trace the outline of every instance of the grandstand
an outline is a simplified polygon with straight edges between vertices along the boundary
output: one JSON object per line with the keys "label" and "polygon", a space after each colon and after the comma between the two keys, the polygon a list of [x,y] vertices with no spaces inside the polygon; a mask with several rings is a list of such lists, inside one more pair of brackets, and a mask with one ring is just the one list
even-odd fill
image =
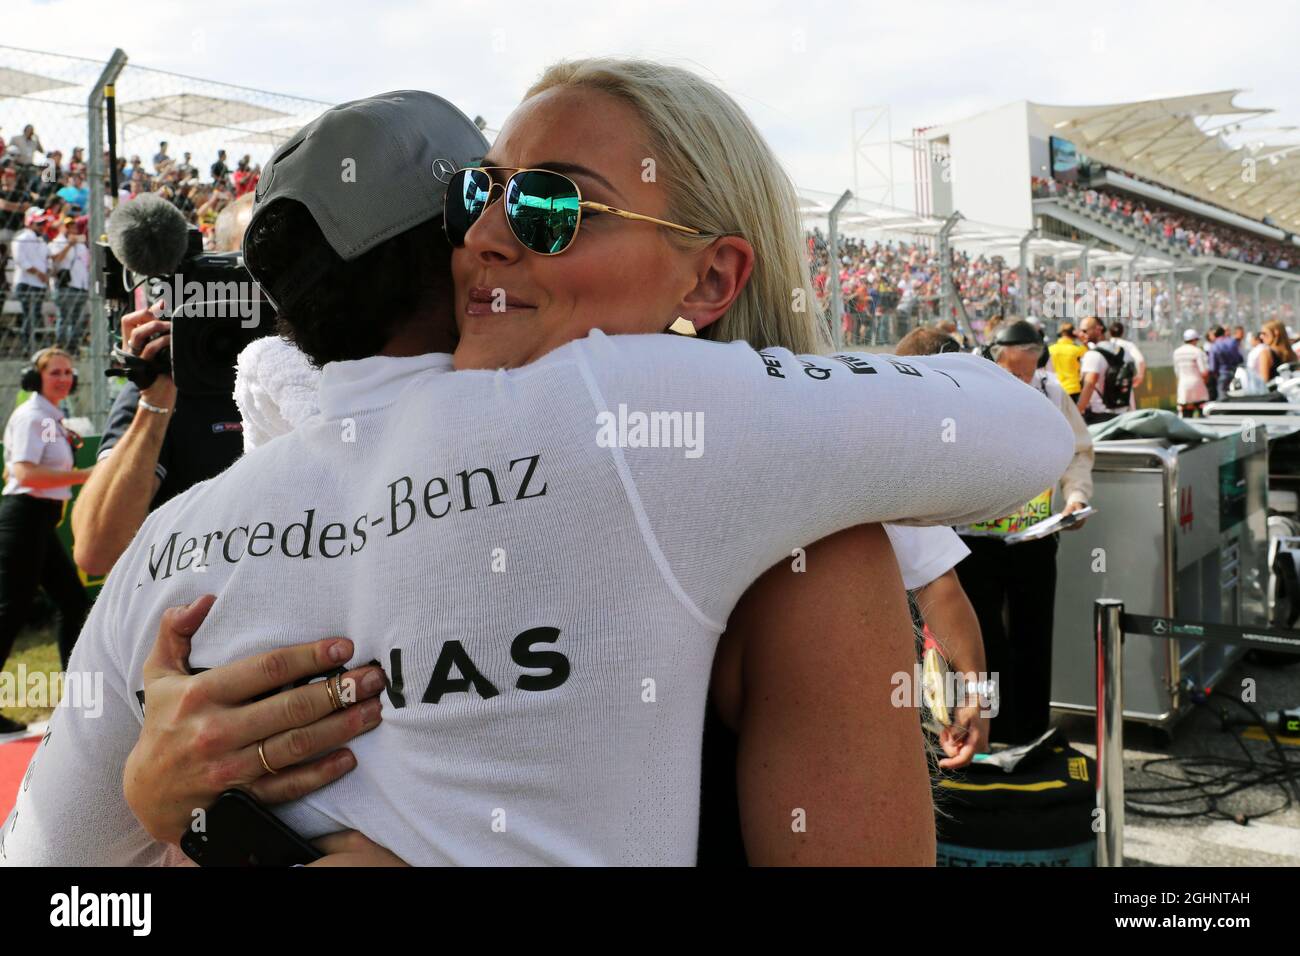
{"label": "grandstand", "polygon": [[1255,327],[1273,316],[1292,321],[1300,301],[1300,144],[1234,143],[1232,137],[1251,137],[1249,122],[1270,111],[1236,105],[1238,90],[1101,106],[1061,107],[1021,101],[961,121],[921,131],[926,173],[918,189],[918,209],[942,217],[954,211],[1043,235],[1081,240],[1093,248],[1134,258],[1133,273],[1161,277],[1166,288],[1173,331],[1218,320]]}

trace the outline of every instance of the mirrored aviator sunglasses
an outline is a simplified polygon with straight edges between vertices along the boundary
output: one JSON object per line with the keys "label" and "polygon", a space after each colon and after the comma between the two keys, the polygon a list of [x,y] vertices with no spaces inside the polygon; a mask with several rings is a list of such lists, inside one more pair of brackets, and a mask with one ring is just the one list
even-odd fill
{"label": "mirrored aviator sunglasses", "polygon": [[[567,250],[576,238],[584,212],[612,214],[621,218],[663,226],[689,235],[706,236],[700,230],[588,200],[584,200],[576,183],[565,175],[547,169],[519,169],[500,167],[467,167],[456,172],[449,182],[444,199],[443,226],[452,248],[463,247],[467,234],[493,200],[494,190],[501,188],[505,215],[512,233],[525,248],[542,255],[557,255]],[[512,174],[502,183],[492,175],[503,171]]]}

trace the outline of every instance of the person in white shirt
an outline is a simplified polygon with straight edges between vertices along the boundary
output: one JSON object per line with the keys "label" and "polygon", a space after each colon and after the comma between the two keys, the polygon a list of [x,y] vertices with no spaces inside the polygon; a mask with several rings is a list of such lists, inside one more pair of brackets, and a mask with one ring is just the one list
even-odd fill
{"label": "person in white shirt", "polygon": [[1183,334],[1184,344],[1173,351],[1172,362],[1176,377],[1176,399],[1181,417],[1199,417],[1201,408],[1209,399],[1207,383],[1209,372],[1205,354],[1199,345],[1200,336],[1196,329],[1186,329]]}
{"label": "person in white shirt", "polygon": [[1124,338],[1125,330],[1123,323],[1117,321],[1110,324],[1107,330],[1109,334],[1108,340],[1118,349],[1122,349],[1126,355],[1132,359],[1136,371],[1133,377],[1129,409],[1134,411],[1137,407],[1136,393],[1144,382],[1147,369],[1147,363],[1143,354],[1136,344]]}
{"label": "person in white shirt", "polygon": [[[4,431],[5,482],[0,503],[0,666],[11,651],[15,638],[26,622],[37,591],[44,590],[56,609],[59,652],[65,667],[89,605],[73,563],[55,533],[73,486],[85,482],[91,470],[74,467],[74,446],[79,440],[64,427],[60,405],[75,385],[75,374],[69,355],[55,347],[39,351],[23,374],[22,386],[34,393],[11,414]],[[0,716],[0,735],[23,729]]]}
{"label": "person in white shirt", "polygon": [[56,274],[56,298],[59,314],[56,330],[57,343],[74,355],[79,354],[85,329],[86,304],[90,285],[91,256],[86,241],[87,217],[77,219],[65,217],[59,234],[49,247],[51,265]]}
{"label": "person in white shirt", "polygon": [[24,215],[24,228],[17,233],[11,243],[12,255],[15,265],[15,292],[22,307],[22,334],[26,350],[30,353],[34,346],[35,331],[42,320],[41,310],[47,294],[51,266],[47,241],[31,227],[44,212],[40,207],[32,206],[27,209]]}
{"label": "person in white shirt", "polygon": [[[778,178],[721,219],[687,207],[701,234],[684,247],[664,242],[659,228],[673,228],[663,184],[642,192],[639,163],[622,168],[645,134],[624,98],[563,82],[554,70],[555,94],[535,90],[497,140],[489,165],[566,162],[602,209],[581,232],[556,201],[547,220],[507,224],[504,203],[478,207],[479,169],[450,176],[458,227],[448,221],[460,338],[455,357],[429,352],[426,320],[445,290],[418,286],[406,312],[341,314],[318,304],[342,288],[375,295],[349,267],[407,260],[427,221],[399,230],[436,192],[431,152],[414,162],[385,137],[341,137],[372,152],[357,161],[408,173],[382,177],[382,193],[295,177],[295,163],[336,147],[327,131],[349,111],[336,108],[278,152],[245,242],[245,259],[314,361],[346,347],[322,372],[320,415],[153,513],[113,572],[73,664],[106,673],[112,708],[95,721],[61,710],[4,834],[4,853],[19,861],[156,861],[163,855],[112,787],[138,731],[148,640],[163,609],[202,591],[220,594],[190,655],[195,666],[220,665],[318,633],[348,634],[358,659],[384,663],[392,708],[381,729],[356,741],[357,771],[281,809],[283,819],[308,837],[353,826],[412,863],[693,863],[702,718],[716,639],[749,583],[800,546],[869,520],[946,523],[996,513],[1057,476],[1069,458],[1068,428],[1033,393],[990,364],[962,355],[908,362],[848,354],[825,357],[646,333],[666,326],[711,328],[757,310],[763,298],[739,298],[764,282],[790,287],[772,261],[756,266],[746,233],[785,235],[792,264],[801,245],[792,189]],[[916,723],[871,695],[858,700],[873,705],[884,794],[914,807],[927,796]],[[768,748],[741,775],[797,783],[819,741],[758,735]],[[629,414],[706,415],[708,442],[647,443]],[[827,813],[842,852],[858,855],[871,827],[855,803]],[[820,680],[884,683],[902,656],[879,659],[880,673],[827,660]],[[239,762],[285,767],[283,741],[263,739],[255,720]],[[745,720],[798,721],[778,700],[756,694]],[[777,683],[831,652],[822,641],[800,663],[778,654]],[[921,859],[926,846],[894,828],[878,837]],[[840,785],[862,740],[838,738],[826,760],[845,759]],[[378,104],[393,123],[418,96],[406,90]],[[689,74],[655,65],[656,101]],[[610,213],[604,198],[630,194],[641,222]],[[306,250],[324,244],[340,262],[322,274]],[[553,174],[523,181],[530,188],[565,190]],[[437,269],[407,269],[411,283],[437,281]],[[697,188],[682,163],[675,195]],[[70,785],[75,764],[95,794]],[[276,193],[299,185],[300,206]]]}
{"label": "person in white shirt", "polygon": [[1109,420],[1130,410],[1132,399],[1132,382],[1136,370],[1132,359],[1118,343],[1104,339],[1105,328],[1099,319],[1090,315],[1079,322],[1080,339],[1087,344],[1089,351],[1082,356],[1080,363],[1081,391],[1076,405],[1088,425]]}
{"label": "person in white shirt", "polygon": [[16,151],[17,162],[26,165],[33,165],[35,154],[39,152],[43,153],[44,149],[39,138],[36,134],[33,126],[28,124],[21,135],[13,138],[10,142],[10,148]]}

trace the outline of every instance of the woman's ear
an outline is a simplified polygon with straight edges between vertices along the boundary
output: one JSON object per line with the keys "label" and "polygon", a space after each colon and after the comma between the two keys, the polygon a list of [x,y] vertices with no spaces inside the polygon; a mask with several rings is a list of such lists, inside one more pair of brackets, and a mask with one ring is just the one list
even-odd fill
{"label": "woman's ear", "polygon": [[742,292],[752,273],[755,257],[751,244],[741,237],[725,236],[718,238],[699,254],[696,284],[680,302],[676,312],[691,320],[697,329],[703,329],[723,316]]}

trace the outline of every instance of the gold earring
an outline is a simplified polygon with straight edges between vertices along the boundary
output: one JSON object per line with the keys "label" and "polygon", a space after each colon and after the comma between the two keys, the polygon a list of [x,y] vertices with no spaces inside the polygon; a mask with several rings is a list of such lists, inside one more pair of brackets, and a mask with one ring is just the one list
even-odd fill
{"label": "gold earring", "polygon": [[669,334],[673,334],[692,337],[697,336],[697,331],[695,326],[692,321],[679,315],[665,331]]}

